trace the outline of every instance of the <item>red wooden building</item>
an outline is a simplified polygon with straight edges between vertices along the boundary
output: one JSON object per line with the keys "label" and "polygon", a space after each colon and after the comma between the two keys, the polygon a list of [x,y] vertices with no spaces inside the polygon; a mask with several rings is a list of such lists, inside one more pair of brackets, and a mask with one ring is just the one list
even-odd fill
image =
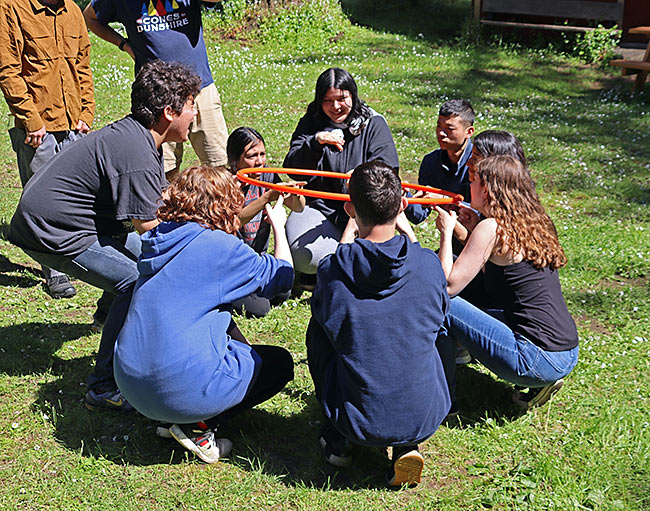
{"label": "red wooden building", "polygon": [[605,28],[617,25],[623,29],[622,43],[647,43],[646,38],[628,33],[629,28],[642,25],[650,25],[650,0],[472,0],[474,17],[483,24],[490,25],[550,30],[583,31],[589,30],[601,23]]}

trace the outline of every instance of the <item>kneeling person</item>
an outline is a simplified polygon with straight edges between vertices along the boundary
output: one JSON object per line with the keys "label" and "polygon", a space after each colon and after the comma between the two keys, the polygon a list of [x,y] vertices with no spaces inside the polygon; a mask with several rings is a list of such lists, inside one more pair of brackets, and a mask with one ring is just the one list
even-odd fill
{"label": "kneeling person", "polygon": [[[249,345],[232,321],[231,311],[233,302],[256,292],[266,298],[290,290],[293,280],[292,260],[284,229],[286,215],[280,198],[273,209],[266,204],[266,211],[274,233],[275,255],[257,253],[234,235],[240,225],[238,215],[245,200],[229,172],[208,167],[193,167],[180,175],[168,188],[157,216],[163,222],[142,236],[142,254],[138,263],[140,272],[126,320],[118,338],[115,351],[115,378],[123,394],[138,411],[151,419],[173,423],[168,433],[207,463],[213,463],[229,453],[232,443],[227,439],[215,439],[213,430],[234,415],[268,399],[280,391],[293,377],[293,362],[290,353],[279,346]],[[170,314],[167,304],[174,301],[174,313]]]}
{"label": "kneeling person", "polygon": [[320,440],[327,461],[338,466],[347,466],[351,461],[348,442],[368,446],[393,446],[393,461],[388,478],[389,485],[418,484],[424,464],[417,445],[433,435],[450,410],[450,400],[441,361],[435,344],[449,303],[444,274],[438,257],[434,252],[410,241],[405,235],[395,236],[396,219],[407,203],[401,196],[400,180],[391,167],[377,160],[357,166],[349,181],[351,202],[345,203],[345,209],[358,230],[358,238],[354,241],[353,229],[347,228],[335,253],[319,264],[317,284],[311,300],[312,316],[307,333],[308,360],[318,399],[322,406],[326,420]]}
{"label": "kneeling person", "polygon": [[[105,407],[127,410],[132,409],[121,396],[113,377],[113,352],[115,340],[124,320],[138,272],[135,264],[140,251],[139,235],[157,225],[156,211],[163,188],[167,186],[160,147],[165,142],[187,140],[190,125],[196,114],[192,100],[199,90],[200,78],[182,64],[154,61],[143,66],[132,85],[131,100],[131,114],[69,145],[51,159],[27,182],[10,226],[8,238],[36,261],[102,289],[104,293],[98,304],[95,321],[104,326],[94,372],[89,377],[85,403],[88,408]],[[136,231],[125,228],[124,222],[130,222]]]}

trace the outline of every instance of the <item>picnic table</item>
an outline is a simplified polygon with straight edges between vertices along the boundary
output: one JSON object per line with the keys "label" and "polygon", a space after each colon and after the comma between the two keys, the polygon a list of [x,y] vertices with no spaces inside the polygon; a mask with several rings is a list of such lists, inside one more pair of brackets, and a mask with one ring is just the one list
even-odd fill
{"label": "picnic table", "polygon": [[610,61],[610,64],[622,68],[623,75],[637,74],[634,87],[634,92],[640,92],[643,88],[650,69],[650,26],[641,26],[628,29],[630,34],[638,34],[646,36],[649,39],[647,48],[646,48],[643,60],[637,61],[638,60],[619,59]]}

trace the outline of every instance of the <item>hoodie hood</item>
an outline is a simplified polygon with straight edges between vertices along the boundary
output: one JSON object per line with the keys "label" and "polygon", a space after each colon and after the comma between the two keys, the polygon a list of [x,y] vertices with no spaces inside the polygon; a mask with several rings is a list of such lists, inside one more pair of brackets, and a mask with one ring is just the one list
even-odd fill
{"label": "hoodie hood", "polygon": [[141,236],[142,248],[142,253],[137,264],[140,275],[149,276],[158,272],[196,237],[207,230],[195,222],[180,223],[172,222],[165,222],[146,232]]}
{"label": "hoodie hood", "polygon": [[347,285],[354,291],[357,296],[370,296],[383,297],[390,296],[401,288],[405,283],[404,277],[409,273],[406,265],[407,255],[412,245],[405,235],[400,235],[382,243],[376,243],[363,239],[357,239],[353,244],[341,244],[333,256],[333,264],[337,265],[345,277]]}

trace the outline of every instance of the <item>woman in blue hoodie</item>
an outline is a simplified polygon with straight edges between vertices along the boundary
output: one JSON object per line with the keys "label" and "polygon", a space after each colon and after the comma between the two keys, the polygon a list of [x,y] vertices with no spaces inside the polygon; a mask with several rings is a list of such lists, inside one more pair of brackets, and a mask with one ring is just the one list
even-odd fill
{"label": "woman in blue hoodie", "polygon": [[[239,227],[238,215],[244,200],[230,173],[207,167],[192,167],[171,184],[164,195],[158,216],[162,223],[142,236],[142,254],[138,262],[139,275],[127,317],[116,344],[114,366],[116,382],[124,396],[140,413],[154,420],[173,423],[168,433],[207,463],[213,463],[229,452],[232,444],[228,439],[215,439],[213,429],[234,414],[250,408],[276,394],[293,378],[293,362],[290,353],[278,346],[248,345],[231,318],[231,303],[255,292],[268,298],[291,288],[293,273],[291,257],[284,230],[286,217],[280,197],[275,207],[266,206],[267,215],[274,232],[275,256],[257,253],[234,235]],[[174,304],[173,311],[167,310],[170,303]]]}

